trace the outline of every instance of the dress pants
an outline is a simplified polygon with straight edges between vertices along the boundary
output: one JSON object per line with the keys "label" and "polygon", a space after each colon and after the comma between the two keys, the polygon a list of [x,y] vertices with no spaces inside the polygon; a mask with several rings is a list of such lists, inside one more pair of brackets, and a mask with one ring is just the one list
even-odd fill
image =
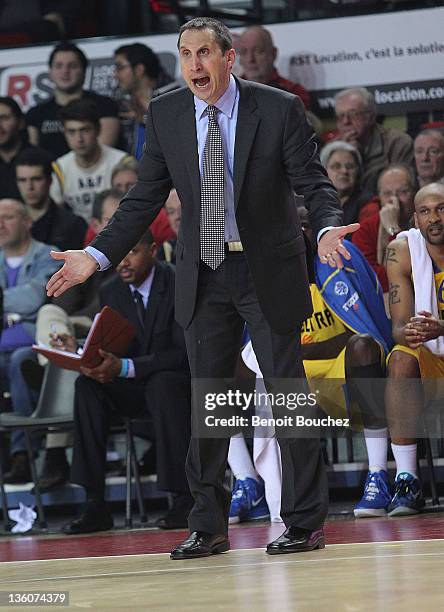
{"label": "dress pants", "polygon": [[[265,319],[257,299],[250,272],[244,253],[227,253],[225,261],[214,271],[202,263],[199,275],[198,295],[193,321],[185,332],[185,336],[192,378],[233,378],[245,322],[264,378],[291,378],[300,379],[304,377],[300,348],[300,334],[298,330],[284,335],[275,333]],[[328,507],[328,491],[325,467],[321,454],[319,438],[278,438],[282,460],[282,489],[281,516],[287,526],[293,525],[311,530],[319,528],[324,522]],[[230,495],[223,485],[230,438],[204,438],[192,437],[186,465],[188,481],[195,503],[189,517],[189,531],[201,531],[217,534],[227,533]],[[199,406],[193,406],[193,415],[198,414]]]}
{"label": "dress pants", "polygon": [[76,381],[75,401],[73,458],[71,474],[72,481],[83,486],[90,496],[104,498],[107,437],[110,425],[119,421],[119,417],[125,416],[137,418],[148,419],[152,421],[156,446],[157,475],[159,489],[171,492],[189,493],[184,467],[190,438],[190,378],[189,373],[174,371],[155,372],[143,381],[120,379],[104,385],[82,375]]}

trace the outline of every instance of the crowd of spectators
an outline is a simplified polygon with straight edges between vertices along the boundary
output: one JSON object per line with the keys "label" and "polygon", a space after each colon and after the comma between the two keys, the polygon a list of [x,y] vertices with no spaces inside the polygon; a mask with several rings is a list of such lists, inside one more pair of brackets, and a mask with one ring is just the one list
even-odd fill
{"label": "crowd of spectators", "polygon": [[[49,251],[83,248],[109,221],[123,196],[135,182],[145,140],[144,117],[151,98],[179,85],[162,68],[155,51],[140,43],[119,46],[114,53],[116,79],[126,105],[83,88],[88,61],[83,52],[71,42],[57,44],[49,56],[49,75],[53,85],[53,97],[31,108],[25,116],[15,99],[0,96],[0,282],[3,290],[4,328],[0,343],[2,410],[8,409],[4,399],[9,392],[12,411],[29,416],[35,407],[46,362],[30,349],[34,340],[76,351],[102,305],[111,305],[135,323],[138,337],[123,360],[109,354],[89,377],[81,376],[76,387],[73,481],[84,485],[89,503],[80,518],[67,526],[67,534],[108,529],[114,524],[105,504],[105,464],[107,431],[111,418],[123,413],[121,406],[133,403],[133,414],[149,416],[155,423],[151,441],[155,450],[159,486],[174,495],[174,506],[157,525],[164,528],[184,527],[192,502],[183,470],[189,433],[190,384],[182,332],[174,322],[173,304],[174,268],[181,204],[173,189],[160,215],[116,271],[106,270],[48,303],[44,285],[59,265]],[[378,278],[373,287],[376,301],[386,293],[386,312],[377,323],[383,325],[385,316],[394,320],[394,336],[398,349],[389,361],[388,376],[422,378],[425,343],[433,338],[422,327],[426,317],[436,333],[436,320],[442,318],[441,252],[444,228],[444,134],[437,129],[420,129],[413,140],[407,133],[385,126],[379,120],[374,96],[361,86],[339,92],[335,99],[336,129],[332,140],[320,143],[320,159],[339,196],[346,225],[359,221],[361,228],[351,237],[361,267]],[[386,377],[385,358],[394,344],[387,341],[382,352],[371,323],[359,332],[339,319],[314,281],[311,286],[315,313],[302,332],[307,375],[353,379]],[[398,468],[393,492],[387,480],[387,441],[390,435],[383,414],[373,415],[362,405],[364,430],[377,430],[377,435],[365,434],[370,467],[363,498],[357,507],[356,516],[415,513],[424,506],[416,466],[416,443],[413,436],[392,435],[392,446]],[[281,77],[275,66],[277,51],[269,30],[252,25],[239,38],[240,76],[299,95],[319,136],[319,120],[310,112],[310,96],[303,86]],[[236,478],[230,522],[268,516],[262,479],[241,442],[235,442],[229,456]],[[439,311],[414,309],[416,286],[405,238],[415,225],[422,234],[433,262]],[[35,438],[35,451],[47,446],[39,485],[45,491],[61,485],[70,477],[66,449],[72,443],[69,437],[49,437],[45,443]],[[12,434],[6,483],[24,483],[31,478],[22,432]],[[399,291],[409,296],[411,308],[399,309]],[[312,244],[303,209],[298,209],[308,244]],[[389,399],[392,420],[398,420],[394,391]],[[358,406],[366,402],[357,391],[354,398]],[[416,414],[422,399],[418,396],[411,410]],[[162,299],[161,318],[155,316]],[[328,400],[321,408],[329,412]]]}

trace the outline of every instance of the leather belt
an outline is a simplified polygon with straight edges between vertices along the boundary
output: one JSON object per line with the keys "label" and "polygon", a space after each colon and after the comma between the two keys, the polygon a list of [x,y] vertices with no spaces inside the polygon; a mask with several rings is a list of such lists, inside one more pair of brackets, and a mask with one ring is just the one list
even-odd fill
{"label": "leather belt", "polygon": [[225,243],[225,250],[229,252],[240,252],[244,251],[242,243],[239,241],[230,241]]}

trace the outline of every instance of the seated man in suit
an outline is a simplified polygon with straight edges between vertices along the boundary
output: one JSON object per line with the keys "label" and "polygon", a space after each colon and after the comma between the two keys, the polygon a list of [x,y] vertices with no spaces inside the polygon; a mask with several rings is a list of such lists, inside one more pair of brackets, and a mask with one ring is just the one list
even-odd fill
{"label": "seated man in suit", "polygon": [[[174,318],[174,296],[175,274],[171,266],[155,260],[156,246],[149,230],[117,267],[118,275],[100,287],[101,306],[108,305],[130,320],[136,326],[136,335],[128,350],[127,358],[120,359],[110,353],[102,352],[103,361],[98,367],[91,369],[84,368],[76,383],[74,444],[73,448],[72,481],[84,486],[87,496],[87,503],[80,517],[64,527],[64,533],[73,534],[110,529],[114,522],[105,502],[105,464],[108,429],[113,417],[122,415],[146,417],[152,420],[156,440],[158,487],[176,494],[172,509],[156,525],[162,528],[186,527],[192,503],[185,474],[185,462],[190,436],[190,380],[183,333]],[[56,339],[63,342],[63,348],[73,350],[73,337],[61,335]]]}

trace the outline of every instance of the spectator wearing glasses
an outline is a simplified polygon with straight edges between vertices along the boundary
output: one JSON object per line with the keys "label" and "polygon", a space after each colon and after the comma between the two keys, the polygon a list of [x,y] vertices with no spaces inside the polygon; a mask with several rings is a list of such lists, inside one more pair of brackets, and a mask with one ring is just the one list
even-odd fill
{"label": "spectator wearing glasses", "polygon": [[413,140],[406,134],[393,128],[387,128],[376,123],[377,110],[373,94],[364,88],[354,88],[340,91],[335,98],[335,107],[336,121],[339,139],[348,142],[357,148],[360,152],[363,164],[363,171],[361,179],[361,186],[372,193],[376,192],[378,175],[389,165],[398,164],[412,165],[413,160]]}
{"label": "spectator wearing glasses", "polygon": [[359,222],[379,211],[379,204],[374,196],[360,187],[360,178],[362,171],[362,160],[358,149],[345,141],[332,141],[323,148],[320,155],[321,162],[325,167],[329,177],[338,192],[339,198],[342,205],[344,224]]}
{"label": "spectator wearing glasses", "polygon": [[386,270],[384,264],[385,251],[389,242],[396,238],[397,234],[411,226],[414,209],[415,183],[413,173],[409,167],[400,165],[394,165],[388,167],[380,176],[378,182],[378,193],[381,205],[380,211],[363,221],[360,228],[353,237],[353,242],[362,252],[376,272],[385,293],[389,290]]}

